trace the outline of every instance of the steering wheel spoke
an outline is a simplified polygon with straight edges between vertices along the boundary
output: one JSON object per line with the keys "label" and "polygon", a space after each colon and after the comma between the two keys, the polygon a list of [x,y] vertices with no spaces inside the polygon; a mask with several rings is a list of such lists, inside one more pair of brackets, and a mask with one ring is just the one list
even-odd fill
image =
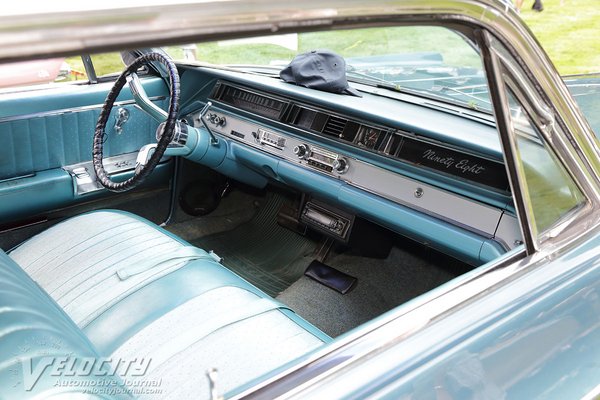
{"label": "steering wheel spoke", "polygon": [[[180,91],[178,70],[172,60],[163,54],[154,52],[145,54],[138,58],[121,73],[107,97],[103,106],[95,129],[92,149],[94,170],[100,183],[109,190],[119,192],[130,190],[140,184],[153,170],[160,161],[173,137],[177,123],[179,107],[179,95]],[[133,176],[122,182],[114,182],[106,172],[103,165],[103,147],[106,125],[115,101],[121,90],[128,81],[137,106],[162,124],[162,133],[155,144],[149,144],[142,147],[137,157],[135,170]],[[150,101],[137,76],[136,71],[150,60],[160,62],[166,66],[169,74],[170,97],[168,113],[161,109]]]}
{"label": "steering wheel spoke", "polygon": [[165,111],[160,108],[150,100],[137,75],[137,73],[133,72],[127,77],[128,83],[137,107],[138,107],[154,119],[160,123],[165,122],[168,116],[166,111]]}
{"label": "steering wheel spoke", "polygon": [[149,144],[145,145],[140,149],[136,158],[136,168],[139,167],[144,167],[148,162],[151,156],[155,151],[157,146],[157,144],[153,143],[154,144]]}

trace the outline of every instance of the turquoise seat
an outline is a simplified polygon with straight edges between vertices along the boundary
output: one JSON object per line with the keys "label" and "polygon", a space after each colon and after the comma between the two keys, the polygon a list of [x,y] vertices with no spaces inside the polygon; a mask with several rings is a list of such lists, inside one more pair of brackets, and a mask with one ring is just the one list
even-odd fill
{"label": "turquoise seat", "polygon": [[[55,302],[11,259],[4,253],[0,251],[0,399],[49,398],[82,393],[82,388],[87,387],[86,383],[93,384],[96,377],[82,375],[68,378],[77,380],[80,385],[56,386],[58,377],[52,374],[54,368],[66,359],[72,359],[79,365],[89,359],[101,359],[100,354],[85,335]],[[120,378],[114,375],[108,378],[117,388],[123,384]],[[114,398],[128,397],[123,394],[115,393]],[[107,370],[107,365],[102,369]]]}
{"label": "turquoise seat", "polygon": [[[146,382],[160,382],[159,394],[138,396],[177,399],[209,397],[209,381],[204,373],[213,368],[218,370],[218,390],[225,392],[245,383],[320,346],[331,339],[288,309],[221,265],[218,256],[192,246],[153,224],[131,214],[114,211],[99,211],[82,215],[63,222],[28,240],[9,254],[12,261],[2,253],[0,260],[6,265],[1,284],[9,285],[11,296],[0,296],[0,306],[26,310],[0,324],[3,331],[10,331],[26,317],[42,331],[49,329],[56,338],[63,338],[69,346],[62,349],[79,357],[98,357],[113,360],[149,360],[143,375],[135,376],[120,373],[113,377],[137,388]],[[26,340],[20,333],[0,336],[0,346],[8,346],[8,340]],[[0,353],[0,372],[6,373],[9,352]],[[52,391],[51,379],[46,376],[37,389]],[[35,353],[26,352],[19,357],[25,360],[35,357]]]}

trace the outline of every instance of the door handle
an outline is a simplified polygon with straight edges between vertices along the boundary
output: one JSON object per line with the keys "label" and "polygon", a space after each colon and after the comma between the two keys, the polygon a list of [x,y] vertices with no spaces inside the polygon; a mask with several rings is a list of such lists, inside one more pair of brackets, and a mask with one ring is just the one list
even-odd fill
{"label": "door handle", "polygon": [[115,117],[115,122],[114,129],[117,134],[121,134],[123,132],[123,128],[124,124],[128,121],[130,114],[128,110],[122,107],[117,110],[117,114]]}

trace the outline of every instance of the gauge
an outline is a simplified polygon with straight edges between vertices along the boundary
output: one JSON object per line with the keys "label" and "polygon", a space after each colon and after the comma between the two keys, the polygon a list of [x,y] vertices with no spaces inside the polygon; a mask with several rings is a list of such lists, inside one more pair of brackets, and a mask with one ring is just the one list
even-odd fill
{"label": "gauge", "polygon": [[361,134],[359,144],[369,149],[374,149],[376,145],[381,134],[381,130],[363,126],[361,129]]}

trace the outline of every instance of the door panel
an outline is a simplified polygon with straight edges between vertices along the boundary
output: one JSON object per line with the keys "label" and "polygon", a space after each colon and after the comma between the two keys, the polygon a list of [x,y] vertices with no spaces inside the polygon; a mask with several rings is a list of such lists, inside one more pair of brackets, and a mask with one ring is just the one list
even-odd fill
{"label": "door panel", "polygon": [[[4,121],[0,123],[0,153],[0,180],[30,175],[38,171],[58,168],[91,160],[92,139],[95,126],[100,113],[99,107],[91,109],[62,111],[57,113],[50,112],[40,115]],[[137,151],[143,145],[155,141],[155,133],[158,123],[130,104],[115,106],[109,118],[106,129],[107,139],[105,143],[104,152],[106,157]],[[123,125],[123,133],[117,134],[114,128],[115,119],[113,115],[118,108],[124,108],[130,112],[129,120]],[[158,100],[158,105],[162,107],[166,100]]]}
{"label": "door panel", "polygon": [[[91,161],[93,133],[103,102],[113,83],[87,85],[67,85],[56,88],[23,92],[0,94],[0,224],[21,219],[80,202],[110,196],[110,192],[103,190],[83,195],[75,190],[75,180],[64,167]],[[134,106],[129,89],[125,87],[113,108],[106,127],[105,157],[137,152],[144,145],[155,141],[155,133],[158,123]],[[147,78],[142,81],[149,96],[161,109],[167,106],[167,87],[160,78]],[[121,134],[116,132],[114,115],[119,108],[125,108],[130,114]],[[164,170],[168,165],[159,168],[164,171],[151,180],[154,185],[165,183],[170,177]],[[131,173],[132,161],[117,173],[122,180]],[[93,173],[91,166],[86,164],[89,172]]]}

